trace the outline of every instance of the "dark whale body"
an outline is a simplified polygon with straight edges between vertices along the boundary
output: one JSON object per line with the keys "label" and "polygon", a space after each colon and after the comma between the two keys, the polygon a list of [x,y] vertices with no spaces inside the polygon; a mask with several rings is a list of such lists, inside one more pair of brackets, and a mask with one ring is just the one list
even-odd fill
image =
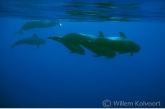
{"label": "dark whale body", "polygon": [[106,47],[101,46],[90,43],[91,41],[95,40],[99,37],[102,37],[102,33],[100,32],[99,36],[95,36],[86,34],[78,33],[70,33],[64,36],[63,39],[67,41],[69,41],[73,43],[82,45],[83,46],[89,50],[96,54],[97,55],[92,55],[96,57],[104,56],[108,58],[114,58],[116,56],[116,52]]}
{"label": "dark whale body", "polygon": [[50,37],[47,39],[52,39],[56,41],[60,42],[68,48],[71,52],[81,54],[85,54],[85,52],[83,48],[80,46],[82,46],[88,49],[97,55],[95,55],[95,57],[104,56],[108,58],[114,58],[116,56],[116,52],[119,52],[120,54],[125,53],[131,53],[131,57],[135,52],[139,52],[140,50],[140,46],[136,43],[131,40],[127,39],[124,33],[119,31],[120,35],[119,37],[104,37],[103,33],[100,30],[99,33],[100,33],[98,37],[91,35],[79,33],[70,33],[62,37],[56,36]]}
{"label": "dark whale body", "polygon": [[78,44],[75,44],[69,41],[62,40],[64,39],[58,36],[53,36],[55,37],[48,37],[48,39],[53,39],[51,40],[57,41],[61,43],[67,48],[70,50],[70,53],[75,53],[79,54],[84,55],[85,53],[84,49]]}
{"label": "dark whale body", "polygon": [[110,58],[114,58],[116,56],[116,52],[112,50],[107,47],[104,47],[100,46],[87,42],[83,42],[80,44],[89,50],[96,54],[97,55],[92,55],[96,57],[104,56],[109,59]]}
{"label": "dark whale body", "polygon": [[140,46],[136,43],[131,40],[127,39],[124,33],[123,32],[119,32],[120,34],[120,36],[118,37],[104,37],[101,31],[102,37],[98,37],[98,38],[92,41],[91,42],[91,43],[101,46],[110,48],[110,49],[120,53],[120,54],[125,53],[131,53],[131,57],[135,52],[139,52],[140,50]]}
{"label": "dark whale body", "polygon": [[81,54],[85,54],[85,53],[84,49],[79,45],[81,45],[88,49],[94,53],[97,55],[92,55],[96,57],[103,56],[104,56],[108,58],[114,58],[116,56],[116,52],[106,47],[99,46],[91,43],[89,42],[92,41],[96,39],[97,39],[97,37],[92,35],[85,34],[79,33],[70,33],[62,37],[55,36],[53,37],[48,37],[48,39],[52,39],[56,41],[59,41],[60,42],[68,48],[71,52]]}

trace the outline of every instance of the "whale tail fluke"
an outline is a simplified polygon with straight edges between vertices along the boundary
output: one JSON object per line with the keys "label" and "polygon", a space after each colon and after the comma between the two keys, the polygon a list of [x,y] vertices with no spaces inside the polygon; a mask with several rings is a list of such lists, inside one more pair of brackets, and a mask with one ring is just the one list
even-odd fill
{"label": "whale tail fluke", "polygon": [[24,34],[24,32],[21,28],[20,30],[14,33],[15,34]]}

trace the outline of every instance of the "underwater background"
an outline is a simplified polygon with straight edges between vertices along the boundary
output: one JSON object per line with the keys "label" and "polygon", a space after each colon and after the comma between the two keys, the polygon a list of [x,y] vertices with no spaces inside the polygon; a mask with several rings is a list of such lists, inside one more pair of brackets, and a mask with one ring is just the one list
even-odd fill
{"label": "underwater background", "polygon": [[[68,9],[62,5],[63,9],[60,6],[60,10],[55,10],[61,14],[54,19],[60,19],[62,27],[55,26],[46,28],[38,29],[38,28],[25,31],[24,35],[14,34],[13,33],[19,30],[23,24],[30,20],[52,20],[54,16],[53,14],[48,14],[53,12],[54,8],[50,6],[49,10],[44,11],[45,7],[45,1],[36,0],[34,4],[33,1],[23,2],[18,6],[14,4],[21,3],[17,0],[13,4],[12,0],[4,1],[0,0],[0,4],[0,82],[0,107],[5,107],[12,108],[10,107],[23,108],[33,107],[60,108],[103,108],[102,102],[107,99],[111,101],[119,101],[132,102],[136,101],[143,102],[161,102],[161,106],[155,106],[158,107],[165,107],[165,33],[165,2],[162,0],[155,1],[150,0],[130,1],[136,3],[133,5],[142,6],[135,11],[129,5],[133,3],[126,3],[121,0],[117,0],[115,4],[121,4],[125,3],[126,9],[131,14],[124,14],[123,13],[115,14],[120,10],[114,10],[113,19],[109,18],[98,17],[98,13],[92,13],[93,17],[89,17],[89,14],[81,16],[74,10],[74,15],[67,13],[65,16],[63,11]],[[124,54],[117,54],[115,58],[109,59],[102,57],[93,57],[93,53],[87,49],[84,48],[86,52],[85,55],[74,54],[69,52],[69,50],[60,43],[47,39],[50,36],[63,36],[72,32],[88,34],[99,36],[99,31],[102,31],[105,37],[118,36],[120,31],[124,32],[128,39],[133,40],[141,46],[141,50],[132,56],[128,53]],[[8,44],[12,44],[18,40],[32,36],[35,32],[40,37],[45,39],[46,43],[42,45],[36,50],[36,46],[28,45],[18,45],[12,50]],[[69,3],[66,5],[74,6],[70,8],[76,8],[78,0],[73,1],[66,1],[56,1],[56,3]],[[94,6],[100,6],[99,9],[109,10],[112,6],[101,3]],[[37,5],[38,7],[43,6],[42,10],[38,8],[37,12],[49,13],[45,15],[40,13],[32,13],[32,10]],[[114,106],[112,103],[111,107],[156,107],[154,106]],[[94,3],[102,2],[107,3],[107,1],[99,1],[93,0]],[[124,10],[117,5],[113,5],[117,9]],[[46,6],[55,1],[50,1]],[[28,12],[31,12],[30,16]],[[72,5],[68,4],[71,2]],[[110,15],[106,13],[107,16]]]}

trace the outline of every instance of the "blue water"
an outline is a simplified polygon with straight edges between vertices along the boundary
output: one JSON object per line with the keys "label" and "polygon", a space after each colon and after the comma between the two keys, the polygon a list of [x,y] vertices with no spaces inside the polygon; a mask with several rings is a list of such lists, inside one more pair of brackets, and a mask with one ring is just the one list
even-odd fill
{"label": "blue water", "polygon": [[[41,29],[33,29],[25,31],[25,35],[12,34],[15,32],[25,23],[31,19],[36,19],[36,16],[29,16],[25,19],[22,19],[21,14],[13,14],[2,12],[0,20],[0,66],[0,107],[24,107],[46,107],[59,108],[63,107],[68,108],[72,108],[76,107],[83,108],[103,108],[102,102],[107,99],[111,101],[111,107],[148,107],[146,108],[155,107],[165,107],[165,60],[164,55],[165,57],[165,37],[164,33],[165,29],[165,23],[163,15],[165,9],[161,11],[157,11],[147,8],[151,12],[159,13],[160,12],[162,17],[154,17],[150,14],[152,16],[142,17],[133,17],[137,21],[114,22],[110,21],[94,22],[86,22],[87,17],[81,21],[71,22],[67,20],[61,20],[62,27],[57,26]],[[92,57],[93,53],[86,49],[85,48],[86,54],[82,55],[70,53],[71,52],[60,43],[46,38],[50,36],[63,36],[72,32],[89,34],[98,36],[98,31],[102,31],[105,37],[118,36],[120,31],[124,32],[128,38],[139,44],[141,46],[141,50],[132,56],[128,53],[124,54],[118,54],[114,59],[108,59],[104,57]],[[28,37],[31,37],[34,33],[47,41],[36,50],[36,46],[30,45],[19,45],[12,49],[7,44],[12,44],[18,40]],[[130,106],[115,106],[113,101],[136,102],[134,101],[144,102],[160,102],[160,105],[154,106]],[[153,3],[151,1],[150,4],[145,4],[145,6],[151,7]],[[143,2],[147,3],[147,0]],[[27,15],[22,15],[24,17]]]}

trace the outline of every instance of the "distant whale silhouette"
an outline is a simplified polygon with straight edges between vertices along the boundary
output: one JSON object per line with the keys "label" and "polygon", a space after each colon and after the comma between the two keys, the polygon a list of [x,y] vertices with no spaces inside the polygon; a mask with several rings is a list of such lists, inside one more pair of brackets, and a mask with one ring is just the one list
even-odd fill
{"label": "distant whale silhouette", "polygon": [[61,26],[61,24],[59,20],[50,20],[52,21],[48,20],[33,20],[28,22],[27,22],[22,26],[20,30],[14,33],[15,34],[24,34],[24,31],[29,30],[35,28],[42,28],[51,27],[57,25]]}
{"label": "distant whale silhouette", "polygon": [[83,55],[85,54],[85,51],[84,50],[80,45],[72,43],[73,42],[63,40],[63,38],[56,36],[52,37],[48,37],[48,39],[52,39],[52,40],[60,42],[66,47],[70,50],[71,53],[75,53]]}
{"label": "distant whale silhouette", "polygon": [[14,44],[10,45],[13,50],[16,45],[25,44],[33,45],[37,45],[37,49],[42,43],[43,45],[46,41],[42,38],[40,38],[35,34],[31,37],[27,38],[16,41]]}
{"label": "distant whale silhouette", "polygon": [[112,50],[119,52],[120,54],[125,53],[131,53],[130,56],[132,56],[135,52],[139,52],[140,50],[140,46],[134,42],[126,38],[125,34],[123,32],[119,32],[120,34],[120,36],[118,37],[104,37],[103,33],[100,31],[101,35],[100,37],[92,41],[90,41],[90,42],[99,46],[107,47],[111,49]]}

